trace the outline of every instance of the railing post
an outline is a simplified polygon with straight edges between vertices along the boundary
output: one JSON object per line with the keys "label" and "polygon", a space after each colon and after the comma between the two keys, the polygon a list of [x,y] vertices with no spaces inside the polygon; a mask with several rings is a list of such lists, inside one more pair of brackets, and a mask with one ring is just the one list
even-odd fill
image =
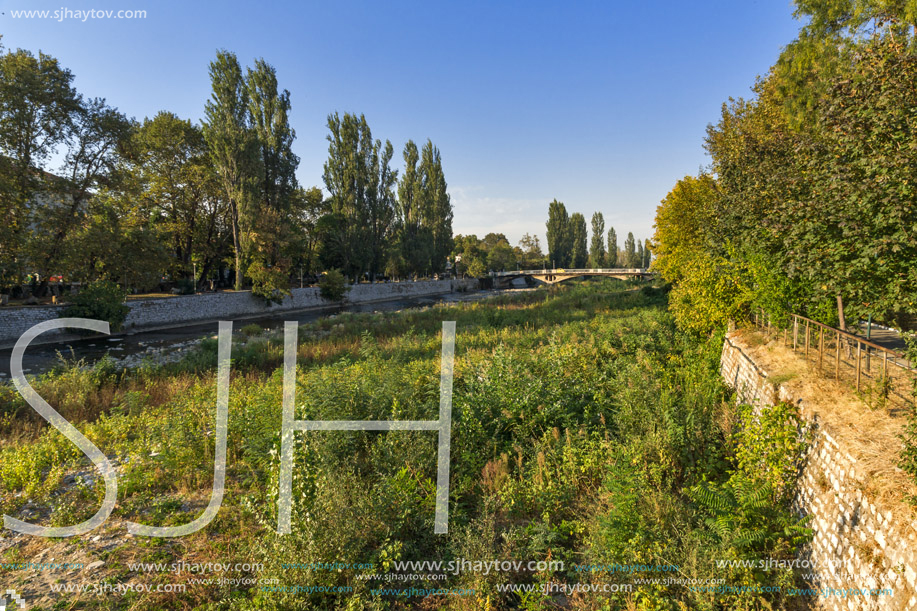
{"label": "railing post", "polygon": [[819,358],[818,365],[820,374],[823,373],[823,367],[824,345],[824,329],[819,327]]}
{"label": "railing post", "polygon": [[835,379],[839,381],[840,356],[840,331],[837,331],[836,336],[836,356]]}
{"label": "railing post", "polygon": [[807,358],[809,353],[810,337],[810,324],[808,320],[806,322],[805,346],[805,355]]}
{"label": "railing post", "polygon": [[798,319],[794,314],[793,323],[793,328],[794,332],[793,339],[793,350],[794,353],[797,347],[798,339]]}
{"label": "railing post", "polygon": [[861,358],[862,344],[857,340],[857,350],[856,365],[857,369],[856,374],[856,389],[858,393],[860,390],[860,368]]}

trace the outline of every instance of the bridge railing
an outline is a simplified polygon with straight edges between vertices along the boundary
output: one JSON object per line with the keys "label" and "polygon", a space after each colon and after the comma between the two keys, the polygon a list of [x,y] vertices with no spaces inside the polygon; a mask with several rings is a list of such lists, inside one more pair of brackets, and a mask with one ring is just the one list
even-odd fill
{"label": "bridge railing", "polygon": [[556,269],[518,270],[514,271],[494,272],[493,276],[537,275],[564,275],[587,274],[643,274],[650,273],[644,268],[559,268]]}
{"label": "bridge railing", "polygon": [[782,343],[813,364],[821,375],[850,384],[870,407],[917,407],[917,368],[900,352],[886,348],[856,335],[795,314],[791,315],[787,324],[775,326],[769,316],[762,313],[754,316],[755,326],[770,337],[782,337]]}

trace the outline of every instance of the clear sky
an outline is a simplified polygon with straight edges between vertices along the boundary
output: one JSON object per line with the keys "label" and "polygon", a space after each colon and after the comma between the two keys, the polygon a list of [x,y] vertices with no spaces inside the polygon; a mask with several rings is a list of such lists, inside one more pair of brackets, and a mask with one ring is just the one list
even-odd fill
{"label": "clear sky", "polygon": [[[143,0],[0,0],[0,30],[5,47],[50,53],[75,74],[75,87],[87,97],[103,97],[126,114],[141,119],[164,109],[200,121],[209,91],[208,64],[219,47],[236,52],[244,66],[261,56],[276,67],[281,87],[290,90],[301,185],[321,185],[322,165],[327,155],[326,117],[332,111],[364,113],[376,138],[392,140],[399,168],[404,142],[431,139],[440,149],[455,212],[455,233],[504,232],[514,245],[525,231],[544,237],[548,203],[555,198],[588,217],[600,210],[622,240],[629,230],[639,238],[650,237],[656,206],[678,179],[709,163],[702,146],[707,123],[715,122],[726,98],[747,96],[756,76],[765,72],[798,31],[790,0],[637,0],[629,2],[546,2],[513,0],[268,2]],[[146,10],[144,19],[13,19],[10,11],[21,10]]]}

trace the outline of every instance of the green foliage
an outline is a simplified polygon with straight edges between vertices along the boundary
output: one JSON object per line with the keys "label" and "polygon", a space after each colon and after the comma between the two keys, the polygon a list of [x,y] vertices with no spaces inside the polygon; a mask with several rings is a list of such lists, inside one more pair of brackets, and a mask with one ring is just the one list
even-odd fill
{"label": "green foliage", "polygon": [[570,217],[570,221],[569,225],[571,234],[572,249],[571,254],[570,266],[574,268],[582,268],[586,266],[588,259],[587,241],[588,237],[585,217],[580,213],[573,213]]}
{"label": "green foliage", "polygon": [[636,267],[639,263],[637,259],[635,238],[632,232],[629,231],[624,243],[624,262],[623,260],[624,267],[631,268]]}
{"label": "green foliage", "polygon": [[514,270],[516,267],[516,257],[512,248],[506,240],[501,240],[489,250],[487,260],[489,269],[496,271],[501,271]]}
{"label": "green foliage", "polygon": [[604,218],[601,212],[594,212],[591,221],[591,236],[589,254],[589,266],[593,268],[600,268],[605,266],[605,241]]}
{"label": "green foliage", "polygon": [[606,264],[608,268],[614,268],[619,266],[618,255],[618,250],[617,235],[613,227],[610,227],[607,234],[607,259]]}
{"label": "green foliage", "polygon": [[573,232],[570,219],[564,204],[555,199],[549,205],[549,217],[546,225],[547,229],[547,238],[548,256],[551,262],[550,266],[559,268],[568,267],[572,259],[573,243]]}
{"label": "green foliage", "polygon": [[267,266],[260,261],[256,261],[248,268],[248,274],[253,283],[252,294],[268,303],[282,303],[284,297],[290,295],[290,280],[287,272],[282,268]]}
{"label": "green foliage", "polygon": [[183,278],[177,282],[178,295],[191,295],[195,294],[196,290],[195,283],[193,279],[189,278]]}
{"label": "green foliage", "polygon": [[[564,560],[567,572],[461,572],[422,586],[475,588],[477,597],[435,600],[441,608],[507,609],[546,604],[542,599],[497,592],[498,583],[622,582],[659,574],[607,575],[570,572],[573,563],[677,564],[684,578],[715,576],[714,558],[788,557],[801,533],[788,517],[787,489],[749,481],[788,481],[791,412],[778,412],[756,423],[736,413],[717,374],[722,337],[699,340],[678,330],[666,307],[666,291],[647,286],[628,291],[618,281],[604,280],[395,315],[343,314],[300,327],[295,418],[321,420],[431,420],[439,413],[440,321],[455,320],[459,331],[454,382],[449,535],[433,535],[437,436],[422,432],[373,432],[295,433],[293,533],[281,537],[275,533],[279,464],[283,345],[280,336],[265,333],[234,347],[228,447],[228,486],[222,509],[205,537],[188,538],[197,558],[265,562],[257,577],[308,586],[353,586],[348,593],[238,591],[241,608],[390,608],[392,599],[371,594],[370,588],[403,585],[358,579],[355,570],[313,571],[283,567],[285,562],[372,562],[371,574],[390,571],[394,560],[479,559]],[[212,430],[216,341],[207,340],[183,362],[170,367],[117,374],[106,366],[91,374],[77,367],[59,370],[36,386],[55,405],[67,394],[79,401],[119,389],[113,409],[80,425],[90,439],[121,464],[120,514],[153,525],[187,523],[194,513],[181,503],[209,490],[213,448]],[[14,444],[0,452],[0,491],[13,514],[31,499],[63,524],[89,513],[100,488],[53,494],[62,478],[79,467],[80,452],[54,430],[46,430],[34,442]],[[635,599],[647,608],[739,609],[778,602],[777,595],[723,598],[673,585],[635,584]],[[787,576],[735,568],[735,584],[770,585]],[[607,600],[609,609],[626,605],[623,593]],[[208,590],[195,604],[219,605]],[[503,238],[496,234],[475,243],[498,245]],[[722,423],[742,421],[736,432]]]}
{"label": "green foliage", "polygon": [[124,304],[127,295],[125,290],[114,283],[107,280],[100,280],[83,287],[74,299],[72,304],[65,309],[62,316],[69,317],[85,318],[106,321],[110,324],[112,331],[120,331],[124,321],[130,308]]}
{"label": "green foliage", "polygon": [[323,298],[330,301],[338,302],[342,300],[350,288],[345,277],[337,269],[333,269],[324,273],[319,281],[320,293]]}
{"label": "green foliage", "polygon": [[242,327],[240,330],[241,333],[248,337],[260,335],[263,331],[261,325],[255,323],[251,323]]}
{"label": "green foliage", "polygon": [[257,141],[248,121],[248,94],[241,67],[235,54],[221,49],[209,67],[212,91],[211,99],[206,102],[203,130],[213,168],[218,177],[223,197],[227,203],[232,236],[235,273],[235,289],[240,291],[243,287],[244,260],[249,247],[244,238],[250,223],[247,204],[256,179],[257,159]]}
{"label": "green foliage", "polygon": [[[917,480],[917,407],[909,412],[907,424],[899,437],[902,441],[903,445],[898,466],[915,480]],[[907,346],[906,357],[909,363],[917,363],[917,333],[911,332],[903,334]],[[911,395],[915,405],[917,405],[917,377],[912,382]],[[910,497],[910,503],[917,505],[917,497]]]}

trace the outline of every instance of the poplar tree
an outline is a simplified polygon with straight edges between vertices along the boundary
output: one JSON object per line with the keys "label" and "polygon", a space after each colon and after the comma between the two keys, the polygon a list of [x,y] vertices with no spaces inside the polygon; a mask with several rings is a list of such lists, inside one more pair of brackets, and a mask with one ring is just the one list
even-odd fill
{"label": "poplar tree", "polygon": [[251,211],[251,234],[253,259],[248,270],[254,284],[252,292],[273,302],[289,292],[290,260],[282,251],[282,246],[289,241],[294,192],[298,187],[295,173],[300,159],[291,151],[296,132],[289,126],[290,94],[287,90],[279,91],[275,68],[260,58],[253,68],[248,69],[245,81],[249,120],[257,146],[255,191]]}
{"label": "poplar tree", "polygon": [[624,265],[629,268],[633,267],[637,264],[636,253],[636,246],[635,239],[632,232],[629,232],[624,244]]}
{"label": "poplar tree", "polygon": [[571,236],[572,242],[571,265],[575,268],[581,268],[585,267],[588,258],[587,241],[588,237],[586,220],[581,213],[573,213],[570,217]]}
{"label": "poplar tree", "polygon": [[211,99],[206,103],[203,130],[212,162],[219,178],[223,194],[228,203],[229,219],[232,230],[236,290],[241,290],[243,286],[245,252],[244,229],[247,224],[246,210],[255,176],[258,144],[249,124],[248,94],[241,68],[235,54],[221,49],[210,65],[210,74],[212,89]]}
{"label": "poplar tree", "polygon": [[616,232],[613,227],[610,227],[607,236],[607,244],[608,248],[607,253],[607,266],[610,268],[615,268],[618,264],[618,248]]}
{"label": "poplar tree", "polygon": [[592,217],[591,222],[591,227],[592,233],[590,245],[590,265],[595,268],[604,266],[605,257],[604,234],[604,219],[601,212],[595,212]]}
{"label": "poplar tree", "polygon": [[331,219],[324,224],[327,228],[326,247],[334,248],[331,255],[342,263],[345,272],[356,279],[365,271],[372,277],[383,268],[386,247],[390,240],[395,211],[395,187],[398,174],[389,167],[393,152],[390,141],[382,144],[380,140],[374,140],[365,117],[346,113],[341,117],[335,113],[328,117],[329,158],[325,164],[323,178],[330,197]]}
{"label": "poplar tree", "polygon": [[565,267],[569,265],[572,248],[572,236],[569,218],[564,204],[555,199],[549,205],[549,217],[546,224],[547,230],[547,240],[550,260],[553,267]]}
{"label": "poplar tree", "polygon": [[421,191],[422,184],[418,166],[420,159],[418,148],[412,139],[405,144],[403,155],[405,166],[398,186],[397,213],[397,239],[395,247],[395,258],[397,262],[393,271],[399,273],[419,274],[429,267],[432,255],[433,237],[424,225],[421,207],[425,196]]}
{"label": "poplar tree", "polygon": [[453,212],[442,167],[440,152],[429,139],[422,149],[419,171],[420,189],[421,197],[420,208],[424,226],[432,236],[432,243],[430,249],[430,263],[431,271],[439,272],[443,270],[447,259],[453,248],[452,233]]}

